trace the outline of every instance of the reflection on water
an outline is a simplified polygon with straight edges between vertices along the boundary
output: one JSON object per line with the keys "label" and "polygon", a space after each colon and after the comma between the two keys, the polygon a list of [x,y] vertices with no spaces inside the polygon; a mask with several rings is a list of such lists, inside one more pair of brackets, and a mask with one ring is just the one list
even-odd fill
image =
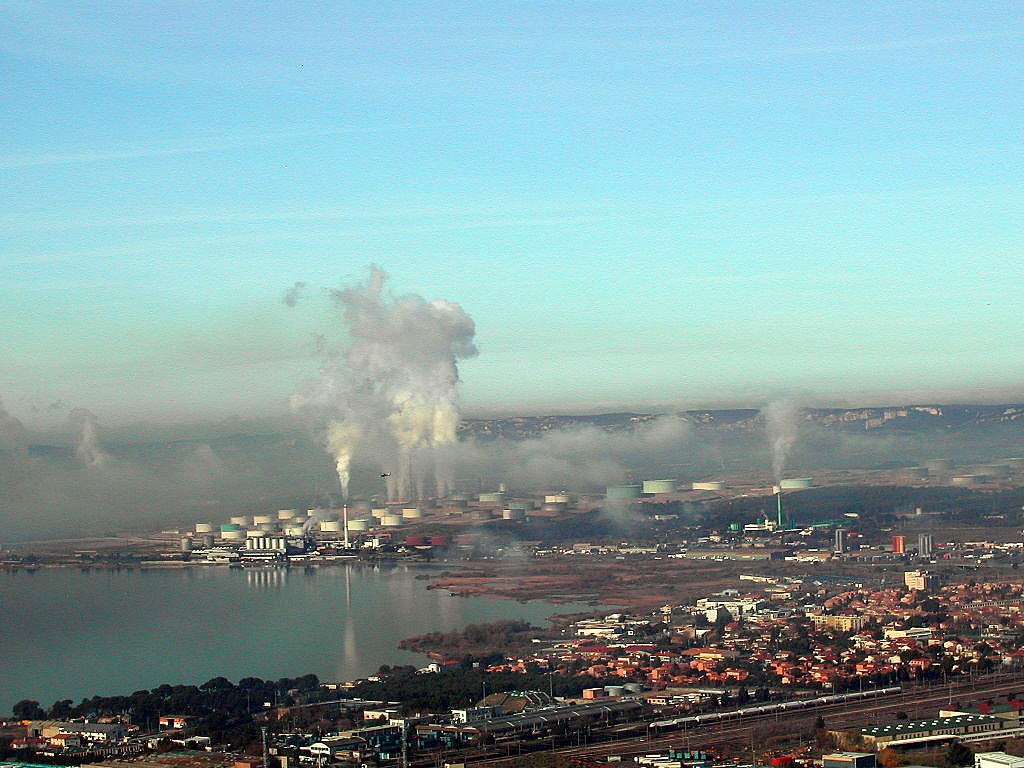
{"label": "reflection on water", "polygon": [[199,568],[148,571],[59,569],[0,574],[0,682],[0,716],[8,714],[13,703],[27,697],[47,706],[57,699],[129,693],[163,684],[199,684],[220,674],[236,680],[249,675],[272,679],[314,673],[326,680],[343,680],[374,673],[381,664],[425,664],[423,657],[396,649],[399,639],[432,631],[448,631],[470,624],[509,618],[541,623],[551,613],[587,610],[585,605],[549,605],[451,596],[446,590],[426,590],[426,581],[415,579],[425,569],[405,565],[354,563],[329,567]]}
{"label": "reflection on water", "polygon": [[269,567],[265,568],[248,568],[244,569],[246,576],[246,583],[251,588],[261,590],[279,588],[283,587],[288,574],[288,568],[282,568]]}

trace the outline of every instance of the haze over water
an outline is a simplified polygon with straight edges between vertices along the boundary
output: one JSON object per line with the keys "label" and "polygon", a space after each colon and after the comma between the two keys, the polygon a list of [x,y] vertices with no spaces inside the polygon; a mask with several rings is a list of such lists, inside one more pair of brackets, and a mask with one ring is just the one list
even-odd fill
{"label": "haze over water", "polygon": [[454,597],[445,590],[426,590],[427,581],[415,577],[429,571],[412,566],[350,566],[314,569],[231,569],[215,567],[174,570],[122,571],[57,569],[0,574],[0,611],[8,618],[0,624],[0,714],[9,716],[13,703],[25,698],[37,700],[45,707],[64,697],[77,703],[86,696],[126,694],[164,684],[197,684],[221,675],[235,681],[248,676],[274,679],[312,673],[327,681],[340,681],[370,674],[382,664],[426,664],[426,657],[396,649],[399,639],[431,631],[457,629],[471,623],[520,618],[542,626],[549,614],[589,610],[582,604],[519,603],[506,600]]}

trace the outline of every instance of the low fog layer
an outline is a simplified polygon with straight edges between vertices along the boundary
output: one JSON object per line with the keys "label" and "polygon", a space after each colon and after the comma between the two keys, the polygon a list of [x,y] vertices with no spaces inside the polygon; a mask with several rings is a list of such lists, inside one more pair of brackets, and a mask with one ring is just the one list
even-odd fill
{"label": "low fog layer", "polygon": [[[219,522],[236,513],[268,511],[284,507],[340,504],[341,490],[332,457],[310,436],[304,424],[236,422],[197,425],[171,439],[105,430],[91,413],[77,410],[60,438],[34,436],[0,404],[0,524],[4,541],[90,536],[130,531],[152,531],[202,521]],[[627,479],[676,478],[685,481],[745,470],[769,478],[779,460],[766,414],[752,430],[740,431],[694,426],[673,414],[615,431],[571,425],[525,440],[504,439],[481,441],[466,436],[445,446],[437,457],[449,467],[456,491],[479,492],[505,482],[511,492],[594,491]],[[939,455],[967,464],[1021,453],[1021,423],[984,425],[958,430],[858,433],[808,422],[787,406],[794,415],[793,438],[783,464],[786,475],[810,473],[822,468],[870,468],[914,465]],[[369,445],[352,466],[351,495],[360,498],[386,498],[387,489],[378,472],[392,454],[375,455]]]}

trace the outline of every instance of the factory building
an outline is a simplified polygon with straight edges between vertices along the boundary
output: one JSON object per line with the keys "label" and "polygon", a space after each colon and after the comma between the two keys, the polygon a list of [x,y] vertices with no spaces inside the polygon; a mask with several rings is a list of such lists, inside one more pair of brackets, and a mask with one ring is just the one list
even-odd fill
{"label": "factory building", "polygon": [[995,732],[1011,727],[1006,720],[992,715],[975,715],[971,714],[912,721],[901,721],[889,724],[870,726],[850,732],[842,732],[835,734],[842,740],[849,741],[851,735],[870,748],[878,750],[887,746],[920,745],[933,741],[940,741],[953,737]]}
{"label": "factory building", "polygon": [[876,762],[874,753],[850,752],[838,752],[821,756],[822,760],[823,768],[875,768]]}

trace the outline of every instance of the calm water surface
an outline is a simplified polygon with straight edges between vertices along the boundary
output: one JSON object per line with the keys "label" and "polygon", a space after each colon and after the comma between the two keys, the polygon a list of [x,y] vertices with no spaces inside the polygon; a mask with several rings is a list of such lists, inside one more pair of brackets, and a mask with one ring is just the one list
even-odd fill
{"label": "calm water surface", "polygon": [[517,617],[541,625],[553,613],[593,610],[582,604],[558,605],[451,596],[446,590],[426,590],[427,582],[415,576],[430,572],[421,567],[352,565],[320,568],[260,569],[201,568],[139,571],[56,569],[0,574],[0,716],[9,715],[14,702],[28,697],[47,707],[60,698],[77,702],[87,696],[128,694],[162,684],[199,684],[220,674],[234,681],[246,676],[274,679],[315,673],[323,680],[343,680],[370,674],[382,664],[425,664],[425,657],[396,649],[399,639],[430,631],[455,629],[474,623]]}

